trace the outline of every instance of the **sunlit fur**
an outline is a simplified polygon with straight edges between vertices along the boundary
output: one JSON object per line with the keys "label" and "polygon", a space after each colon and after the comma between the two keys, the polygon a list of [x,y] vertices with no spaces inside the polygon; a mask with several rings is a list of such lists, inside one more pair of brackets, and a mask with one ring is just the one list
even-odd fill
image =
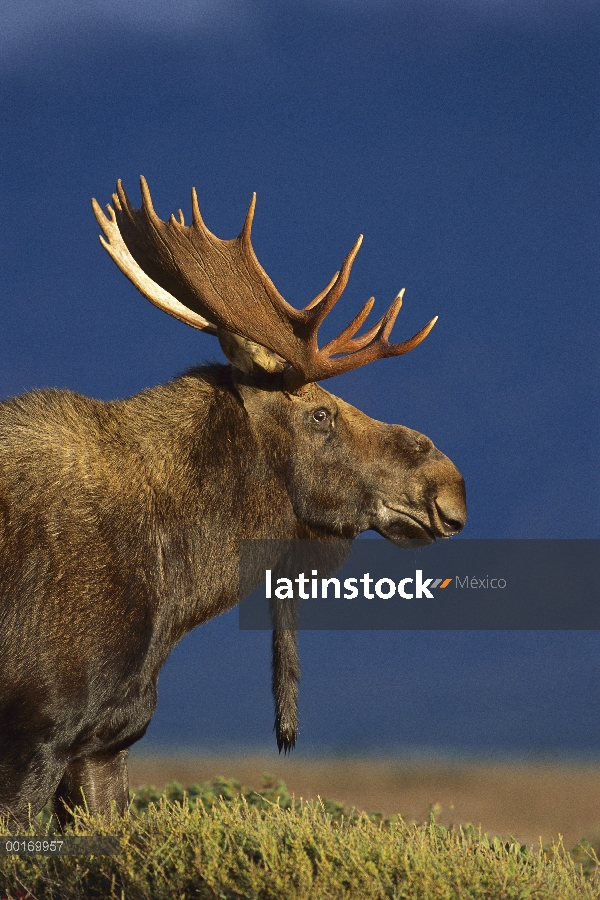
{"label": "sunlit fur", "polygon": [[[35,815],[54,794],[60,821],[65,821],[64,805],[80,802],[82,788],[92,811],[108,812],[112,800],[122,812],[127,804],[126,750],[144,734],[156,707],[158,674],[169,652],[187,632],[238,603],[238,541],[243,538],[348,537],[372,527],[398,543],[459,531],[466,517],[463,480],[451,462],[414,430],[375,422],[314,384],[295,394],[286,392],[280,374],[255,380],[236,374],[229,365],[201,368],[124,401],[104,403],[65,391],[37,391],[0,403],[0,808],[24,821],[29,804]],[[279,746],[289,750],[296,738],[298,665],[294,633],[274,637],[274,686]],[[327,423],[314,420],[317,408],[328,411]]]}

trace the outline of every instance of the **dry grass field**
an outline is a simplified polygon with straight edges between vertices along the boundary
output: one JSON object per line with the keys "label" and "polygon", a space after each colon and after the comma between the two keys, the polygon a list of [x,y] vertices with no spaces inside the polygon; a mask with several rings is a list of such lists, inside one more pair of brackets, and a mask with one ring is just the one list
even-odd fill
{"label": "dry grass field", "polygon": [[427,821],[429,806],[439,804],[438,821],[445,825],[471,823],[494,835],[512,836],[527,844],[537,844],[541,836],[544,845],[562,834],[566,847],[573,847],[583,836],[593,841],[600,838],[600,764],[490,763],[332,758],[312,761],[256,755],[240,756],[152,756],[134,752],[130,761],[130,783],[133,790],[150,783],[159,789],[173,779],[185,785],[211,780],[217,775],[235,778],[248,787],[260,789],[264,772],[284,781],[290,792],[299,797],[314,799],[320,796],[369,812],[379,811],[389,816],[400,812],[407,821]]}

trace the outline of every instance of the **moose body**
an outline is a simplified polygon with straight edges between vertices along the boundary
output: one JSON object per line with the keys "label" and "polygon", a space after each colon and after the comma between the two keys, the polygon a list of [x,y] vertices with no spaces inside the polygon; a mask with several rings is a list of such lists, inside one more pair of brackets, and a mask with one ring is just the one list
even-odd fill
{"label": "moose body", "polygon": [[[107,813],[113,802],[122,813],[128,804],[127,751],[144,734],[156,707],[158,675],[167,655],[186,633],[238,603],[238,550],[240,539],[351,538],[370,528],[401,545],[448,536],[462,529],[466,516],[464,482],[453,464],[424,436],[406,427],[376,422],[318,386],[302,360],[289,360],[272,336],[259,345],[240,321],[223,323],[218,303],[203,327],[197,310],[189,324],[216,332],[231,365],[202,367],[124,401],[100,402],[66,391],[37,391],[0,403],[0,810],[22,821],[54,796],[56,815],[64,824],[70,809],[84,799],[91,811]],[[273,679],[278,747],[289,750],[296,740],[298,663],[294,632],[275,630],[273,642]],[[153,303],[165,291],[159,265],[129,234],[127,274]],[[382,340],[380,330],[360,347],[352,336],[337,346],[342,361]],[[114,249],[121,239],[108,220],[98,218]],[[186,320],[177,305],[172,296],[162,307]],[[309,309],[327,297],[335,279]],[[154,288],[139,285],[149,272]]]}

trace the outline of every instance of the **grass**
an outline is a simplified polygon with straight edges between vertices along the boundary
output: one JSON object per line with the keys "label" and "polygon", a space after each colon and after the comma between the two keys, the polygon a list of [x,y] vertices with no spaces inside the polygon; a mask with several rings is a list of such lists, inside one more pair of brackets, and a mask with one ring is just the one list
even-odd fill
{"label": "grass", "polygon": [[[79,811],[72,831],[79,835],[118,835],[120,852],[113,857],[0,857],[0,883],[3,897],[57,900],[146,900],[166,900],[254,898],[260,900],[340,900],[344,898],[412,900],[582,900],[600,897],[600,882],[594,850],[582,844],[570,855],[560,843],[533,851],[515,841],[489,837],[470,826],[450,830],[435,822],[435,811],[426,825],[407,824],[403,819],[353,813],[338,803],[294,800],[283,785],[267,778],[261,792],[247,791],[238,782],[221,778],[184,790],[174,782],[162,793],[143,787],[133,799],[130,816],[109,822]],[[30,824],[28,834],[50,833],[53,824],[47,813]]]}

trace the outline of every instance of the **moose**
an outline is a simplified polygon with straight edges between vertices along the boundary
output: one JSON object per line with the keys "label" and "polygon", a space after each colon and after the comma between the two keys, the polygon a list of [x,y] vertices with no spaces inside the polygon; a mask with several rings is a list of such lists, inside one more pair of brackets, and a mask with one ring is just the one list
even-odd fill
{"label": "moose", "polygon": [[[148,300],[177,319],[217,337],[229,364],[204,365],[123,401],[102,402],[65,390],[37,390],[0,402],[0,812],[20,825],[52,799],[59,824],[65,826],[74,807],[85,801],[91,813],[126,812],[129,803],[127,765],[128,748],[143,737],[156,708],[158,674],[169,653],[186,633],[238,603],[238,543],[245,539],[352,539],[370,528],[401,547],[459,533],[466,520],[465,486],[458,469],[427,437],[407,427],[377,422],[318,386],[317,382],[384,358],[408,353],[429,334],[435,318],[409,340],[391,344],[388,339],[402,303],[402,291],[374,327],[357,337],[374,303],[372,297],[339,335],[320,348],[318,329],[345,289],[361,235],[328,286],[301,310],[286,302],[259,263],[251,243],[255,194],[239,238],[221,241],[206,228],[192,189],[193,222],[186,227],[182,211],[165,222],[155,213],[146,180],[141,177],[142,207],[134,208],[120,181],[106,213],[92,200],[103,244],[115,263]],[[290,751],[296,742],[299,667],[295,631],[275,628],[271,645],[276,738],[279,750]]]}

